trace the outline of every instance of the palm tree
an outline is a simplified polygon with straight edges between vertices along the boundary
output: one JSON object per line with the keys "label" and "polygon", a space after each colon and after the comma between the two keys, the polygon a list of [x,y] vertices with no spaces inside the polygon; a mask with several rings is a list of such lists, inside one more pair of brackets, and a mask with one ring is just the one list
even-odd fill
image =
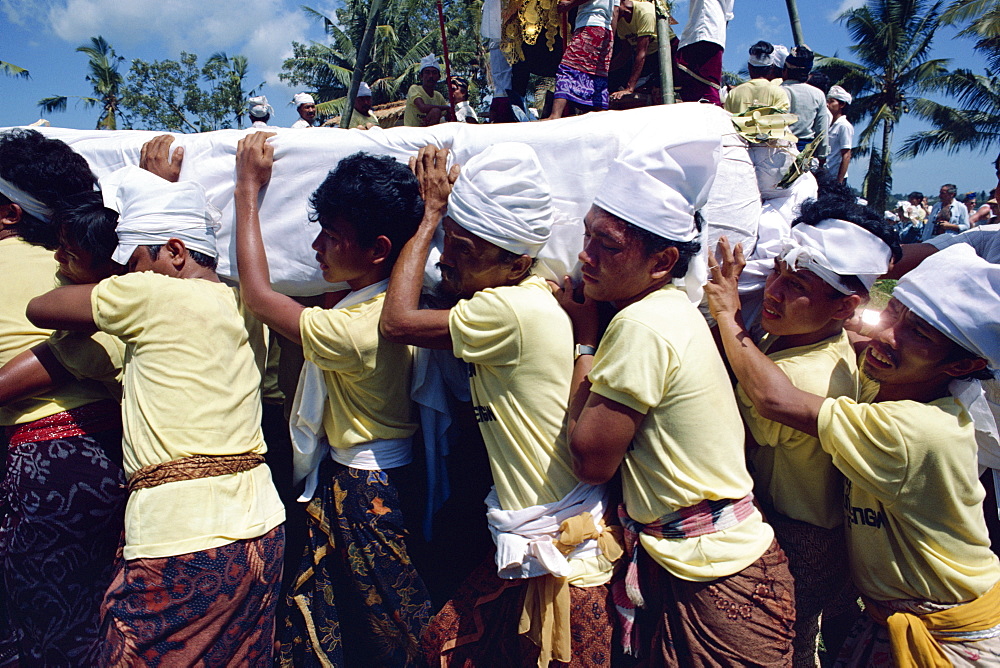
{"label": "palm tree", "polygon": [[211,55],[205,62],[202,72],[204,78],[212,84],[212,93],[209,103],[218,116],[215,125],[221,127],[227,116],[232,115],[237,128],[242,129],[243,118],[247,111],[247,98],[254,95],[264,84],[263,81],[249,90],[245,90],[245,82],[249,68],[248,60],[244,55],[228,56],[223,52],[218,52]]}
{"label": "palm tree", "polygon": [[1000,72],[1000,0],[954,0],[942,15],[942,23],[968,23],[958,34],[977,40],[974,49],[986,58],[988,66],[984,74],[977,74],[969,70],[957,70],[954,77],[943,86],[944,91],[956,97],[962,109],[956,109],[930,101],[915,105],[915,113],[931,123],[933,129],[916,133],[905,140],[900,156],[913,157],[928,150],[943,149],[951,153],[967,148],[987,150],[1000,142],[1000,82],[997,77]]}
{"label": "palm tree", "polygon": [[[86,54],[89,59],[88,65],[90,73],[85,78],[93,87],[94,97],[71,96],[78,97],[88,108],[101,104],[101,111],[95,129],[117,130],[117,119],[119,114],[120,92],[124,79],[118,69],[124,58],[117,55],[114,50],[102,36],[91,37],[90,43],[79,46],[76,51]],[[38,106],[46,112],[65,111],[69,96],[52,96],[39,101]]]}
{"label": "palm tree", "polygon": [[[855,43],[850,48],[859,61],[853,62],[834,57],[822,58],[817,62],[830,77],[854,95],[854,102],[848,110],[851,121],[869,120],[859,136],[859,152],[871,151],[870,165],[863,188],[864,195],[872,206],[879,210],[884,210],[892,188],[891,166],[893,129],[904,113],[933,103],[919,96],[933,90],[940,90],[955,82],[956,75],[947,71],[948,59],[930,59],[930,47],[940,23],[942,0],[869,0],[865,6],[845,12],[841,17]],[[878,146],[871,146],[879,130],[881,134]]]}
{"label": "palm tree", "polygon": [[0,61],[0,72],[11,77],[18,77],[27,79],[30,78],[30,74],[28,70],[10,63],[4,61]]}

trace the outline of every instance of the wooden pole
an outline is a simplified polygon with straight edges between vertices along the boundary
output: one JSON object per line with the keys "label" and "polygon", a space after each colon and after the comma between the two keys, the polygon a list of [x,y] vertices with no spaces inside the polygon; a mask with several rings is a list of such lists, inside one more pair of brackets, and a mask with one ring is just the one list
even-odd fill
{"label": "wooden pole", "polygon": [[446,34],[444,14],[441,0],[437,0],[437,9],[438,11],[444,61],[446,78],[446,85],[448,93],[449,105],[451,109],[451,116],[454,120],[456,117],[455,105],[451,83],[451,77],[450,60]]}
{"label": "wooden pole", "polygon": [[663,104],[671,104],[675,103],[674,85],[670,44],[669,11],[660,0],[656,0],[655,6],[656,10],[656,26],[659,49],[658,54],[660,65],[661,92]]}
{"label": "wooden pole", "polygon": [[364,69],[367,64],[379,13],[383,4],[384,0],[373,0],[369,13],[365,32],[360,46],[356,55],[356,61],[348,94],[348,104],[341,116],[340,128],[349,128],[354,106]]}
{"label": "wooden pole", "polygon": [[789,16],[794,43],[796,46],[805,44],[797,8],[797,4],[796,0],[786,0],[787,7]]}

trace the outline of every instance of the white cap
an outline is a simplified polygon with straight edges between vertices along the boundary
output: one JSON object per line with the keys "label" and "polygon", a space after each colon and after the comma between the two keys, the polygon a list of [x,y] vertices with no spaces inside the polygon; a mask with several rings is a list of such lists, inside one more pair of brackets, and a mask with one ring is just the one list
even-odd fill
{"label": "white cap", "polygon": [[[681,242],[700,240],[701,235],[695,223],[695,213],[705,205],[721,158],[721,136],[710,126],[679,129],[671,126],[650,125],[640,132],[611,165],[594,201],[595,205],[636,226],[666,239]],[[700,302],[702,287],[707,279],[707,257],[692,257],[687,275],[676,282],[683,285],[691,301]]]}
{"label": "white cap", "polygon": [[419,61],[419,72],[421,72],[425,69],[430,68],[436,68],[440,73],[441,67],[437,59],[436,55],[432,53],[427,56],[423,58]]}
{"label": "white cap", "polygon": [[794,270],[809,270],[833,288],[846,295],[853,294],[854,290],[843,282],[842,277],[853,276],[859,279],[867,290],[871,290],[876,280],[888,270],[891,257],[891,249],[882,239],[855,223],[832,218],[823,220],[814,225],[798,224],[791,228],[791,238],[785,242],[778,256]]}
{"label": "white cap", "polygon": [[116,227],[119,243],[112,257],[113,261],[125,265],[138,246],[160,245],[173,238],[183,241],[188,250],[197,251],[217,258],[216,233],[222,213],[208,201],[204,188],[198,183],[191,181],[172,183],[136,166],[127,166],[101,178],[99,183],[105,206],[119,213],[119,221]]}
{"label": "white cap", "polygon": [[273,115],[274,112],[266,97],[262,95],[248,98],[249,115],[253,118],[263,118],[267,116]]}
{"label": "white cap", "polygon": [[986,360],[991,369],[1000,369],[1000,265],[991,263],[978,256],[970,245],[959,243],[933,254],[899,280],[893,292],[893,296],[936,329],[963,348]]}
{"label": "white cap", "polygon": [[493,244],[518,255],[536,257],[549,238],[553,221],[553,212],[547,179],[535,152],[530,146],[521,143],[507,142],[492,145],[471,159],[463,166],[449,198],[447,215],[456,223],[473,234]]}
{"label": "white cap", "polygon": [[789,54],[789,50],[786,46],[778,44],[774,45],[774,51],[771,55],[774,67],[783,68],[787,57]]}
{"label": "white cap", "polygon": [[832,85],[827,94],[827,98],[840,101],[848,105],[852,103],[853,99],[852,97],[845,89],[838,85]]}
{"label": "white cap", "polygon": [[315,104],[314,98],[309,94],[304,92],[300,92],[293,96],[293,103],[296,107],[300,106],[304,104]]}
{"label": "white cap", "polygon": [[369,85],[365,82],[360,82],[356,97],[372,97],[372,91]]}

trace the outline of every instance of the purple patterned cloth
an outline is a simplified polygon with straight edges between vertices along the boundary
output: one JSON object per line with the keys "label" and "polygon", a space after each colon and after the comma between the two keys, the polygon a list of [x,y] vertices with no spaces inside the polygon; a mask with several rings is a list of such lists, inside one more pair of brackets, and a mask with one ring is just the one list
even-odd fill
{"label": "purple patterned cloth", "polygon": [[598,76],[590,75],[562,64],[560,64],[557,71],[555,98],[564,98],[580,105],[606,110],[609,106],[608,80],[606,76]]}

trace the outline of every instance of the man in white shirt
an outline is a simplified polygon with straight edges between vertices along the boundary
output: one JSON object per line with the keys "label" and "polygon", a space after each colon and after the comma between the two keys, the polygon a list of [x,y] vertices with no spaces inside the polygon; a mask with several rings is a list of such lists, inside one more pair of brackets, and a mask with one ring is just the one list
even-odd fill
{"label": "man in white shirt", "polygon": [[297,113],[299,114],[299,119],[292,124],[291,128],[304,128],[313,127],[316,115],[316,106],[314,98],[309,93],[301,92],[294,95],[293,102],[296,106]]}
{"label": "man in white shirt", "polygon": [[[929,217],[929,224],[925,226],[921,241],[926,241],[933,236],[944,234],[953,234],[966,231],[970,228],[968,211],[964,204],[956,200],[957,186],[953,184],[944,184],[939,191],[940,201],[932,207]],[[943,209],[950,209],[950,217],[940,215]],[[942,221],[941,218],[948,218]]]}
{"label": "man in white shirt", "polygon": [[829,155],[825,166],[827,173],[834,177],[839,184],[845,182],[848,174],[848,168],[851,160],[854,131],[854,126],[846,119],[846,109],[852,102],[852,96],[844,89],[838,85],[833,85],[827,94],[827,108],[830,112],[832,117],[828,135],[829,147]]}

